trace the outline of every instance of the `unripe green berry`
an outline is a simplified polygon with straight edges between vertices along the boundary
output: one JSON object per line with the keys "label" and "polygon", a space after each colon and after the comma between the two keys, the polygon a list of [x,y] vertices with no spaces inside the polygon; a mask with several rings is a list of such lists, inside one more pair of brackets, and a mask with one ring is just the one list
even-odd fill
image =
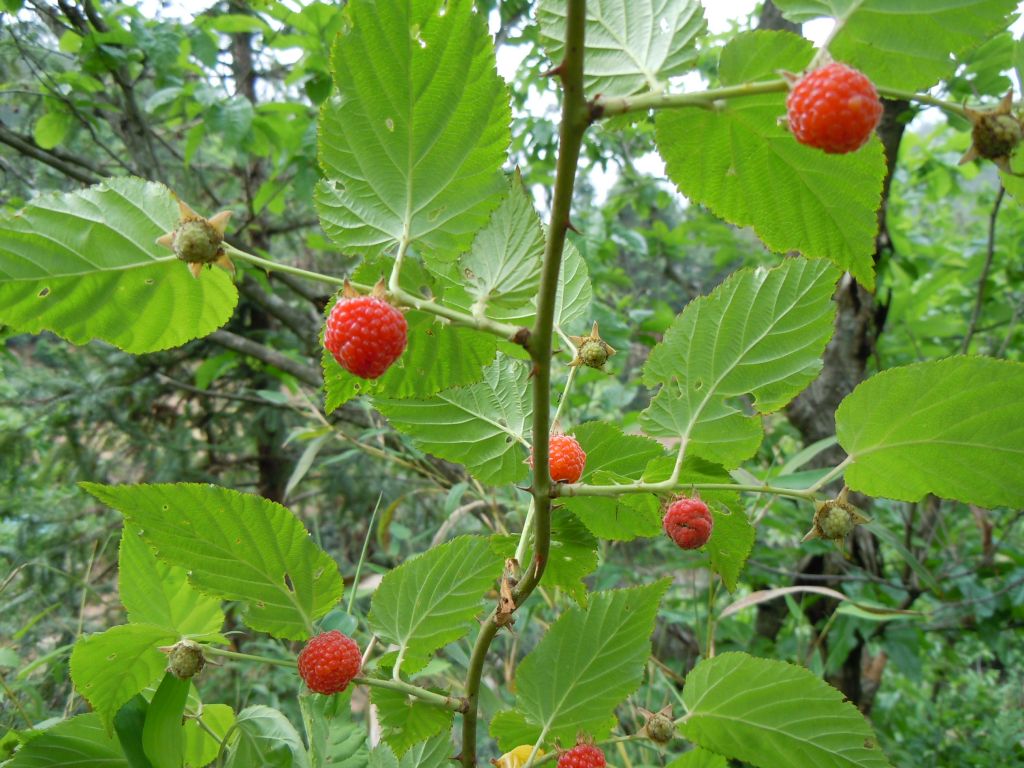
{"label": "unripe green berry", "polygon": [[608,347],[602,340],[588,340],[578,349],[578,355],[583,364],[596,369],[602,369],[608,359],[609,355]]}
{"label": "unripe green berry", "polygon": [[978,154],[983,157],[990,159],[1008,157],[1014,150],[1021,140],[1022,136],[1022,127],[1017,118],[1010,114],[983,114],[974,124],[972,132],[972,138]]}
{"label": "unripe green berry", "polygon": [[223,236],[217,229],[203,218],[184,220],[178,225],[173,234],[173,249],[178,258],[186,262],[206,264],[214,262],[220,257],[223,240]]}
{"label": "unripe green berry", "polygon": [[199,673],[205,665],[205,659],[201,646],[191,640],[182,640],[170,649],[168,656],[168,663],[167,670],[180,679],[188,679]]}
{"label": "unripe green berry", "polygon": [[829,504],[828,508],[824,509],[818,520],[823,536],[829,539],[843,539],[852,531],[855,525],[851,512],[842,506],[833,502]]}
{"label": "unripe green berry", "polygon": [[654,713],[649,718],[646,724],[646,733],[651,740],[659,744],[667,744],[675,737],[676,727],[671,718],[661,713]]}

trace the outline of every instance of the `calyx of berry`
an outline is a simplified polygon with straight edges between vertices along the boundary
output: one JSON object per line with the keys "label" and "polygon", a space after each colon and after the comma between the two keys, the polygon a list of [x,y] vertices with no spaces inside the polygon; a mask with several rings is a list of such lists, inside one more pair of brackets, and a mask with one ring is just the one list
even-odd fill
{"label": "calyx of berry", "polygon": [[206,662],[201,645],[187,639],[183,639],[174,645],[160,648],[164,652],[168,654],[168,662],[167,671],[180,679],[190,679],[204,669]]}
{"label": "calyx of berry", "polygon": [[595,321],[590,336],[568,336],[577,348],[576,358],[569,365],[574,366],[585,365],[594,369],[602,370],[609,357],[615,353],[615,349],[602,340],[599,334],[597,321]]}
{"label": "calyx of berry", "polygon": [[231,216],[231,211],[223,211],[206,220],[185,203],[179,200],[180,219],[175,229],[157,238],[156,243],[172,250],[179,259],[187,263],[192,274],[197,280],[204,265],[216,264],[234,273],[234,266],[224,249],[224,237],[227,224]]}
{"label": "calyx of berry", "polygon": [[1019,118],[1012,113],[1013,93],[1011,89],[996,108],[989,110],[976,110],[965,108],[965,112],[972,125],[972,145],[960,160],[961,165],[979,158],[989,159],[1004,172],[1013,174],[1010,165],[1010,159],[1024,135],[1024,126]]}
{"label": "calyx of berry", "polygon": [[654,713],[640,707],[640,712],[647,718],[643,731],[651,740],[659,744],[667,744],[676,736],[676,725],[672,718],[672,709],[670,705]]}
{"label": "calyx of berry", "polygon": [[866,517],[848,501],[848,490],[845,486],[835,499],[817,503],[811,529],[804,537],[802,541],[820,538],[832,540],[840,550],[844,549],[845,538],[852,532],[857,525],[862,525],[870,522],[870,518]]}

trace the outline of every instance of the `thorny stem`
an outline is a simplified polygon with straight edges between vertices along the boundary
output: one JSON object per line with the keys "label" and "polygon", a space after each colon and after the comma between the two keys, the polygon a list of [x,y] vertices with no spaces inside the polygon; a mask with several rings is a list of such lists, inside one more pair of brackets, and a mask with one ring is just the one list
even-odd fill
{"label": "thorny stem", "polygon": [[[534,555],[514,593],[515,605],[520,606],[539,584],[546,567],[550,543],[551,504],[548,448],[550,425],[551,356],[556,294],[566,236],[569,228],[573,191],[583,137],[593,118],[591,106],[587,104],[583,91],[583,56],[586,0],[567,0],[565,57],[557,69],[563,88],[558,157],[550,224],[545,245],[535,324],[526,346],[534,365],[533,430],[534,480],[532,491],[534,502]],[[466,685],[466,707],[463,723],[463,744],[460,760],[464,768],[476,767],[476,746],[479,688],[485,656],[498,628],[493,611],[481,628],[471,656]]]}
{"label": "thorny stem", "polygon": [[683,483],[664,481],[666,482],[607,485],[571,484],[558,484],[552,490],[558,496],[598,496],[605,497],[636,493],[667,493],[681,489],[692,490],[729,491],[755,493],[780,496],[809,501],[815,500],[816,496],[815,489],[794,489],[768,485],[733,484],[727,483]]}
{"label": "thorny stem", "polygon": [[[388,288],[394,301],[400,305],[427,312],[450,321],[455,325],[463,326],[490,333],[513,342],[523,330],[521,327],[492,320],[482,316],[474,316],[415,295],[398,287]],[[342,286],[346,283],[344,279],[323,274],[271,261],[239,249],[230,245],[226,245],[227,256],[257,265],[271,272],[278,272],[308,279],[331,285]],[[370,292],[374,287],[349,281],[351,285],[359,291]],[[404,256],[404,250],[399,253]],[[396,259],[396,266],[400,263]],[[397,286],[397,282],[391,282]]]}
{"label": "thorny stem", "polygon": [[[669,109],[691,107],[718,109],[718,102],[760,94],[786,92],[789,87],[788,81],[781,79],[747,83],[688,93],[647,93],[627,97],[605,98],[598,97],[594,104],[595,117],[608,117],[634,112],[645,112],[652,109]],[[922,93],[877,86],[880,95],[892,99],[903,99],[937,107],[962,117],[966,117],[965,108],[961,105]]]}
{"label": "thorny stem", "polygon": [[[406,694],[421,700],[428,704],[457,711],[462,711],[465,702],[457,698],[436,693],[400,680],[389,680],[376,678],[356,677],[351,680],[354,684],[383,688]],[[232,651],[211,646],[203,645],[203,651],[204,655],[272,665],[295,669],[296,659],[266,657]]]}

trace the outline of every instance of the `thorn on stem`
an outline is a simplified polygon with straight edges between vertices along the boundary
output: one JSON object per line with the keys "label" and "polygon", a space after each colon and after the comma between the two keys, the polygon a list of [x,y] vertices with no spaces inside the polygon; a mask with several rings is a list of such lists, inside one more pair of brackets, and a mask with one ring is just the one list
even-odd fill
{"label": "thorn on stem", "polygon": [[552,68],[541,73],[541,77],[545,78],[555,76],[562,77],[564,73],[565,61]]}
{"label": "thorn on stem", "polygon": [[581,234],[580,229],[579,231],[571,221],[567,220],[565,224],[566,228],[577,234]]}

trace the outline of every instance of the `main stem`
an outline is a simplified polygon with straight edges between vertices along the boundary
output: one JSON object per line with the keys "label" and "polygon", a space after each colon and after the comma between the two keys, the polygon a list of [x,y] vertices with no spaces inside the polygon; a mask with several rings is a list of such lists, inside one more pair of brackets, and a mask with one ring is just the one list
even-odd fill
{"label": "main stem", "polygon": [[[566,235],[569,230],[573,191],[583,137],[592,119],[591,111],[583,92],[583,53],[586,0],[567,0],[566,55],[556,70],[562,81],[563,94],[557,166],[550,225],[548,229],[539,290],[536,320],[526,345],[533,364],[533,436],[534,480],[532,491],[534,506],[534,557],[513,595],[517,607],[523,603],[539,584],[547,564],[551,530],[551,484],[548,458],[552,344],[556,299]],[[464,768],[476,767],[477,725],[480,681],[487,652],[498,628],[493,611],[481,628],[471,656],[466,685],[466,707],[463,723],[463,746],[460,760]]]}

